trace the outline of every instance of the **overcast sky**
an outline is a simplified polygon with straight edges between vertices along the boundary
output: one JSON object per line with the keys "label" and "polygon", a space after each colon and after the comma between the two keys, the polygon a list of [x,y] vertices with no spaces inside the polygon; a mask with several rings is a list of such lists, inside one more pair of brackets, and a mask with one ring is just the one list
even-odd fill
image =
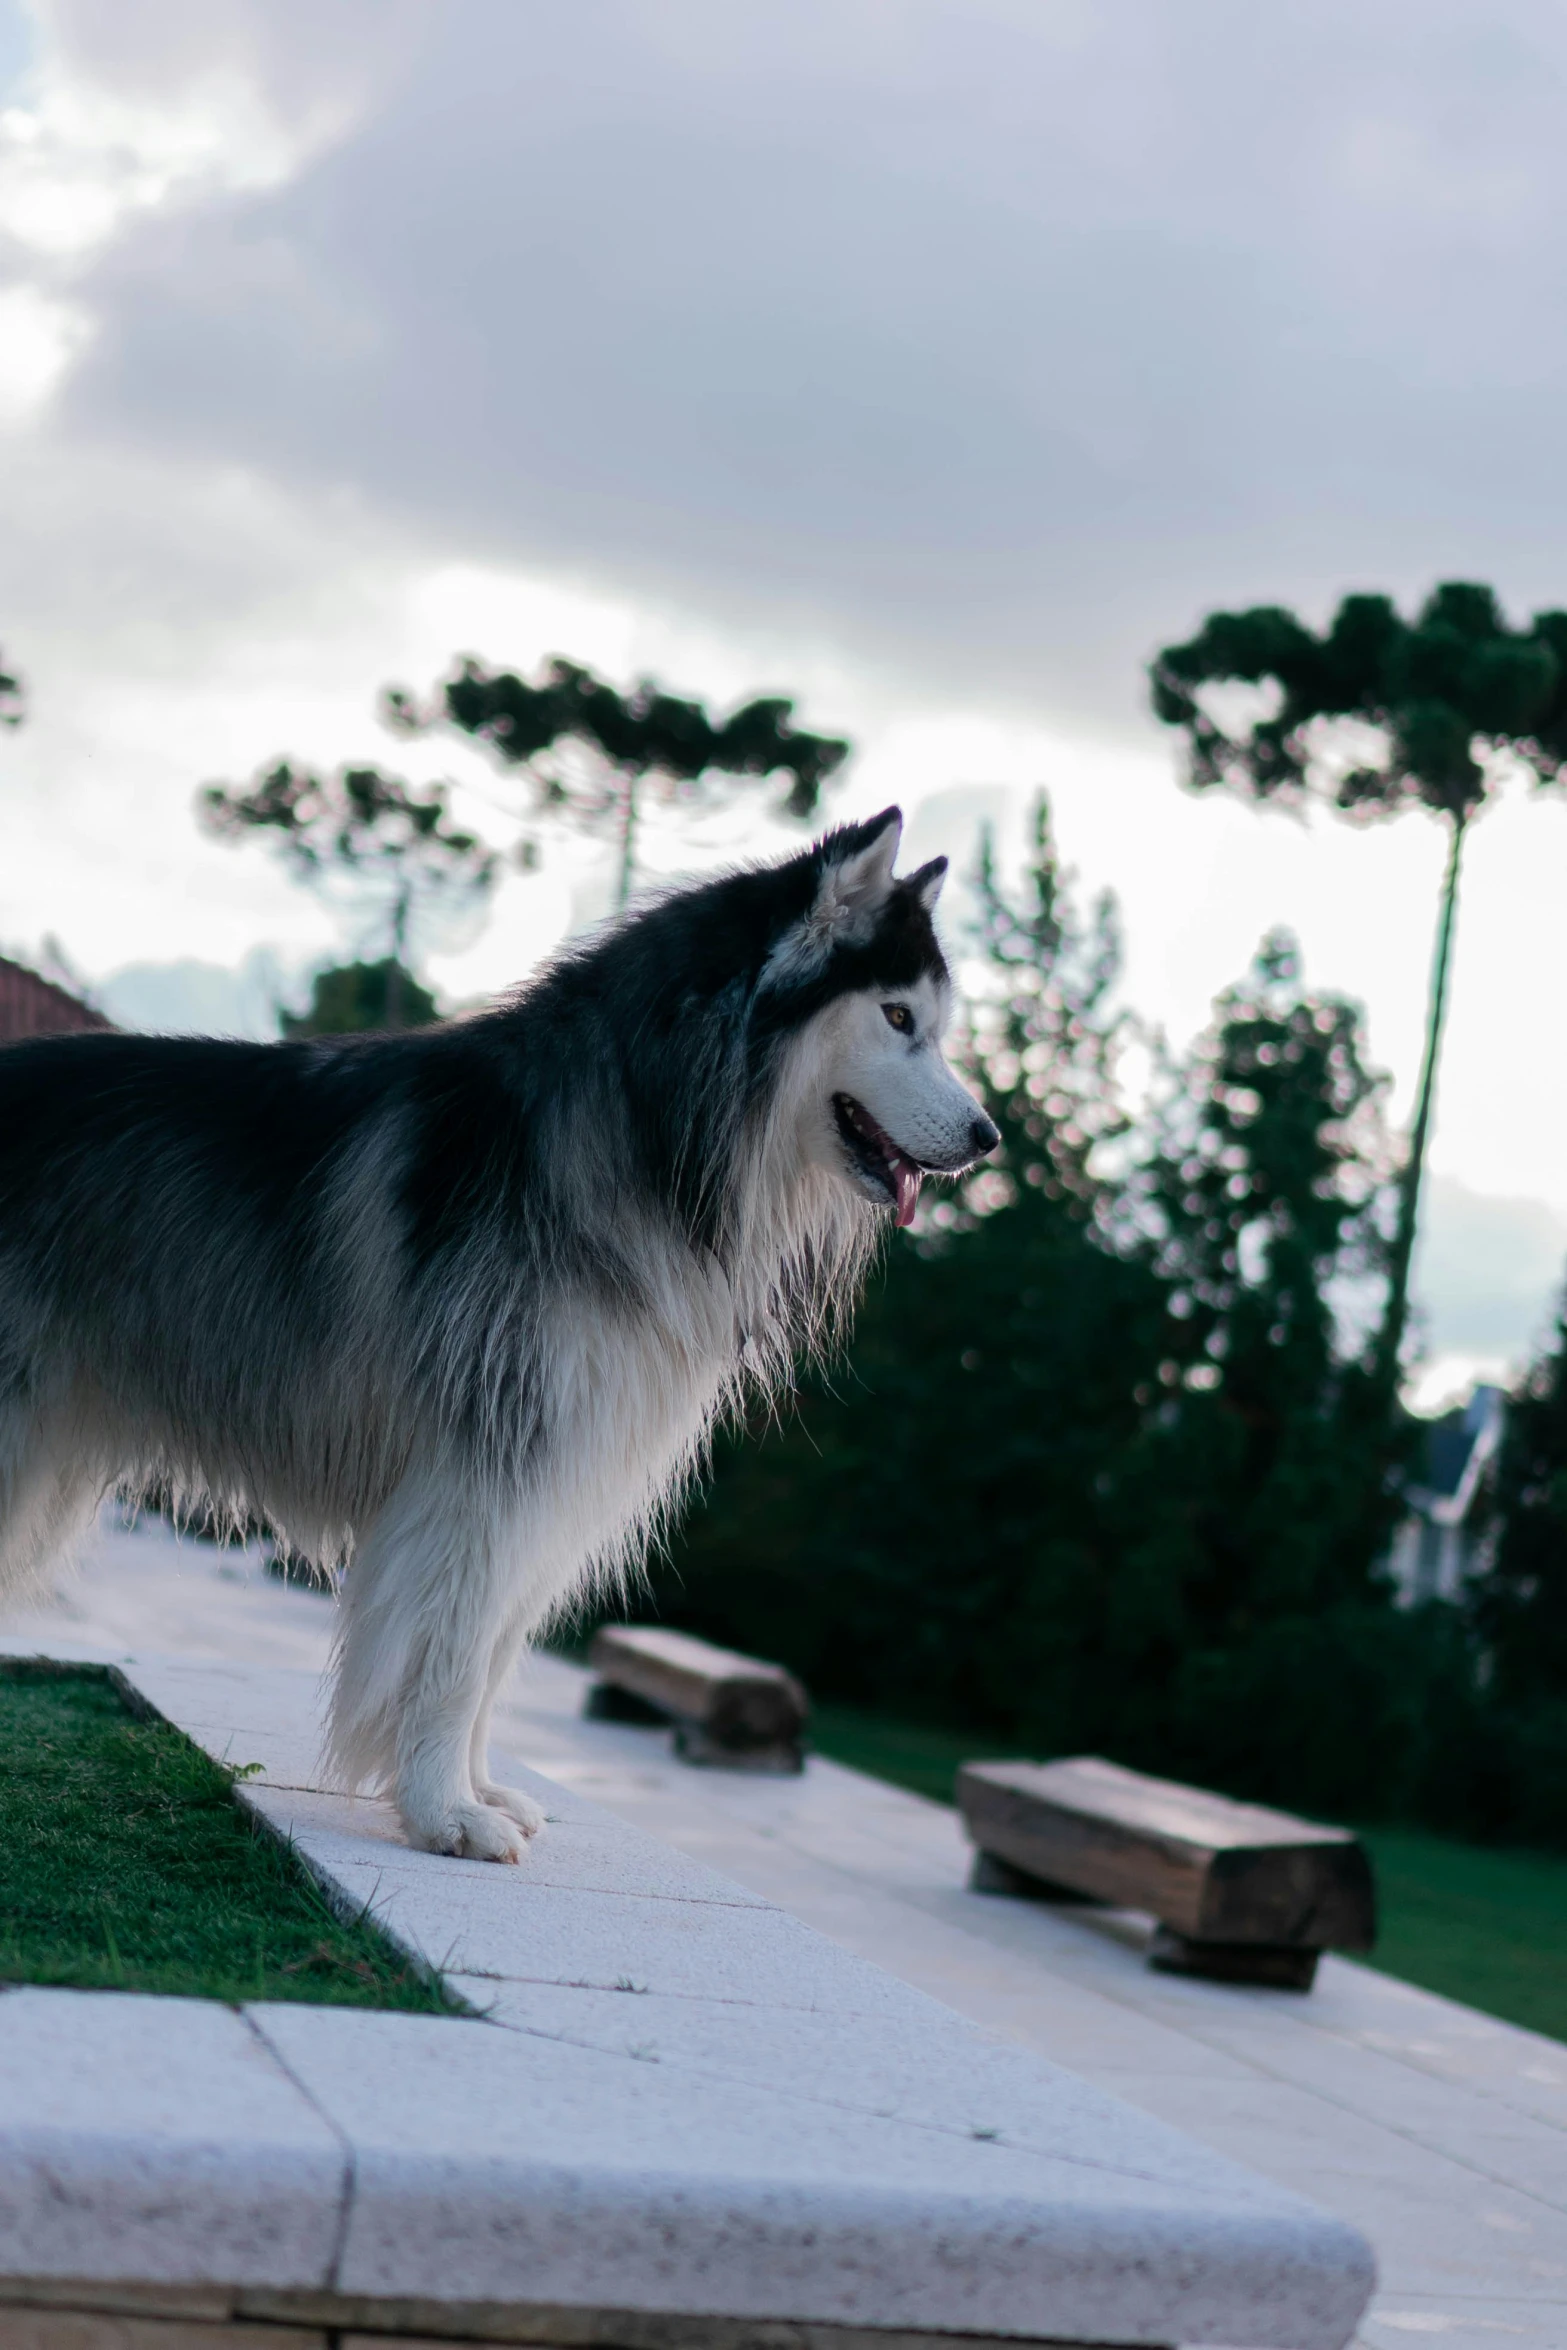
{"label": "overcast sky", "polygon": [[[309,0],[0,0],[0,643],[28,680],[30,723],[1,746],[0,941],[35,954],[47,933],[112,999],[236,1020],[338,933],[264,858],[202,843],[188,817],[192,788],[279,754],[392,757],[372,714],[383,681],[429,682],[459,649],[526,665],[555,650],[722,700],[771,687],[861,745],[837,804],[847,813],[904,797],[929,848],[969,856],[979,813],[1013,828],[1030,787],[1049,784],[1067,856],[1125,903],[1131,999],[1184,1036],[1273,921],[1299,928],[1312,981],[1358,994],[1408,1105],[1442,842],[1421,818],[1367,835],[1187,798],[1144,707],[1143,662],[1215,602],[1291,601],[1319,618],[1349,586],[1419,596],[1440,577],[1489,578],[1515,613],[1567,601],[1563,466],[1567,443],[1567,15],[1554,6],[1034,0],[644,0]],[[1435,1158],[1442,1180],[1425,1277],[1437,1352],[1498,1363],[1526,1341],[1567,1244],[1567,1118],[1556,1037],[1567,978],[1567,806],[1519,799],[1488,816],[1473,840]],[[435,968],[454,993],[499,984],[604,896],[602,860],[569,842],[505,892],[487,936]],[[648,843],[664,866],[785,839],[732,818]],[[494,792],[481,765],[425,745],[411,764]],[[237,975],[141,973],[194,960]]]}

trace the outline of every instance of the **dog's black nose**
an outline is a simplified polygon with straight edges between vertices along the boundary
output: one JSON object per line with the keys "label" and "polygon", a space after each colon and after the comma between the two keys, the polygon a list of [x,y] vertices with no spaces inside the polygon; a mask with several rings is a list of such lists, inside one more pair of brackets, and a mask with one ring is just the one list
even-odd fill
{"label": "dog's black nose", "polygon": [[977,1158],[988,1155],[995,1150],[1001,1139],[999,1130],[989,1117],[977,1112],[972,1122],[970,1139],[973,1156]]}

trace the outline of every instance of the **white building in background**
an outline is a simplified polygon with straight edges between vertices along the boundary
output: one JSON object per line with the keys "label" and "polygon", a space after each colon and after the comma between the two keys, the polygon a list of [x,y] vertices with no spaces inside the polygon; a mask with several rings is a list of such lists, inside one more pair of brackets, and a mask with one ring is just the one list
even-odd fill
{"label": "white building in background", "polygon": [[1406,1491],[1407,1513],[1395,1536],[1387,1558],[1401,1605],[1412,1606],[1430,1599],[1454,1599],[1466,1579],[1483,1570],[1486,1560],[1484,1540],[1474,1522],[1476,1504],[1485,1473],[1501,1441],[1506,1397],[1498,1386],[1479,1385],[1465,1404],[1430,1422]]}

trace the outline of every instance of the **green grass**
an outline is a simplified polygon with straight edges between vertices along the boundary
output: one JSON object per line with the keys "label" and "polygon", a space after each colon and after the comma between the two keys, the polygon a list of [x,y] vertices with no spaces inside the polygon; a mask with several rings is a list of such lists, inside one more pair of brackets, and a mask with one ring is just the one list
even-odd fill
{"label": "green grass", "polygon": [[906,1724],[855,1708],[812,1704],[809,1741],[815,1750],[847,1766],[949,1804],[953,1802],[955,1774],[960,1763],[967,1760],[1011,1758],[1022,1751],[1004,1744],[988,1744],[976,1735]]}
{"label": "green grass", "polygon": [[[1415,1830],[1373,1827],[1360,1830],[1374,1865],[1379,1905],[1379,1944],[1367,1962],[1380,1971],[1567,2042],[1567,1857],[1479,1847]],[[1009,1749],[958,1733],[903,1724],[852,1708],[825,1706],[812,1710],[812,1744],[835,1760],[935,1799],[951,1802],[955,1769],[961,1760],[1004,1756]]]}
{"label": "green grass", "polygon": [[202,1996],[228,2001],[258,1998],[449,2013],[452,2005],[441,1988],[417,1974],[369,1920],[339,1922],[294,1854],[241,1811],[232,1794],[235,1777],[169,1725],[133,1715],[106,1673],[88,1668],[48,1671],[22,1665],[0,1669],[0,1981]]}
{"label": "green grass", "polygon": [[1380,1970],[1557,2039],[1567,2040],[1567,1858],[1522,1851],[1476,1847],[1415,1830],[1367,1828],[1360,1831],[1374,1863],[1381,1920],[1377,1948],[1366,1962]]}

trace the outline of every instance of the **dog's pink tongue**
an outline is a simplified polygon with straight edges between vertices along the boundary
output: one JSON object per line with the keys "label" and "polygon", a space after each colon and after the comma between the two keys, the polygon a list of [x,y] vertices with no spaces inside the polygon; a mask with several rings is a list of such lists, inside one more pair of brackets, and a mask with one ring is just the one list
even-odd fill
{"label": "dog's pink tongue", "polygon": [[912,1224],[921,1187],[922,1170],[906,1158],[898,1157],[894,1162],[894,1172],[897,1191],[897,1200],[895,1222],[900,1229]]}

